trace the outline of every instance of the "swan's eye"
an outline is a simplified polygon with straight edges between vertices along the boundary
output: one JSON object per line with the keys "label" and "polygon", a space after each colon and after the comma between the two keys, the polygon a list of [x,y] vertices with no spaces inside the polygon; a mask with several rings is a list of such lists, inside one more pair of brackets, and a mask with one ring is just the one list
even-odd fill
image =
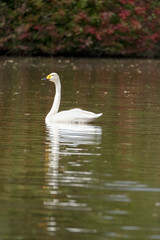
{"label": "swan's eye", "polygon": [[47,79],[49,79],[53,76],[51,74],[47,76]]}

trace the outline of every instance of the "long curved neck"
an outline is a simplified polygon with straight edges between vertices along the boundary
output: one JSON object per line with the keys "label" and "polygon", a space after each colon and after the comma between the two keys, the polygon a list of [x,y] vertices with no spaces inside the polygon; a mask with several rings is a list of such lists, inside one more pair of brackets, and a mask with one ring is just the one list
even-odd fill
{"label": "long curved neck", "polygon": [[54,99],[53,104],[50,111],[47,116],[47,117],[51,117],[57,113],[59,109],[61,96],[61,86],[60,79],[59,81],[55,82],[55,89],[56,91]]}

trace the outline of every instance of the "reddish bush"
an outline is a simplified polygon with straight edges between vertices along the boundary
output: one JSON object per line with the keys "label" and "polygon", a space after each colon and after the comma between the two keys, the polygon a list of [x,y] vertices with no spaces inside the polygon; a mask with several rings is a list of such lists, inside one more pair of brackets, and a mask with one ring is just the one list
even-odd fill
{"label": "reddish bush", "polygon": [[121,55],[126,56],[130,55],[139,56],[146,56],[151,54],[154,56],[158,55],[159,50],[160,32],[160,4],[159,0],[148,0],[144,1],[136,0],[100,0],[102,1],[94,0],[77,1],[75,0],[65,0],[61,1],[55,0],[40,1],[32,0],[28,1],[26,0],[22,2],[20,0],[16,1],[1,1],[0,6],[0,20],[1,24],[0,31],[0,53],[21,54],[71,54],[69,55],[81,54],[97,56],[104,55]]}

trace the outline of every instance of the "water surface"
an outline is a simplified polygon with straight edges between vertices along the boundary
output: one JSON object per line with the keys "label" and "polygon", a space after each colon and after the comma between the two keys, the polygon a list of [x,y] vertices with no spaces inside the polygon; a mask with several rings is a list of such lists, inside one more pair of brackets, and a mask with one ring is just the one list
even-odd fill
{"label": "water surface", "polygon": [[[65,240],[74,239],[78,240],[127,239],[160,239],[160,154],[160,96],[159,92],[160,86],[160,60],[104,59],[28,58],[1,58],[0,58],[0,166],[0,239],[22,239]],[[59,73],[62,83],[62,95],[61,110],[78,107],[98,113],[103,111],[103,116],[94,123],[89,125],[57,124],[52,127],[45,127],[44,119],[52,104],[54,93],[54,83],[41,81],[40,79],[53,71]]]}

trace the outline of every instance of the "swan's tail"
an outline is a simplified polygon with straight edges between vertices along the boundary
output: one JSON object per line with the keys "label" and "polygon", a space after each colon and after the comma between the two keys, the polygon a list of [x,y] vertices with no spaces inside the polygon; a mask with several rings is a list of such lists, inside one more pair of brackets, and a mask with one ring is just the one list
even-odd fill
{"label": "swan's tail", "polygon": [[102,113],[98,113],[100,114],[94,114],[94,116],[92,116],[92,117],[87,119],[87,122],[91,122],[95,120],[104,114]]}
{"label": "swan's tail", "polygon": [[102,113],[98,113],[100,114],[96,114],[96,118],[98,118],[104,114]]}

